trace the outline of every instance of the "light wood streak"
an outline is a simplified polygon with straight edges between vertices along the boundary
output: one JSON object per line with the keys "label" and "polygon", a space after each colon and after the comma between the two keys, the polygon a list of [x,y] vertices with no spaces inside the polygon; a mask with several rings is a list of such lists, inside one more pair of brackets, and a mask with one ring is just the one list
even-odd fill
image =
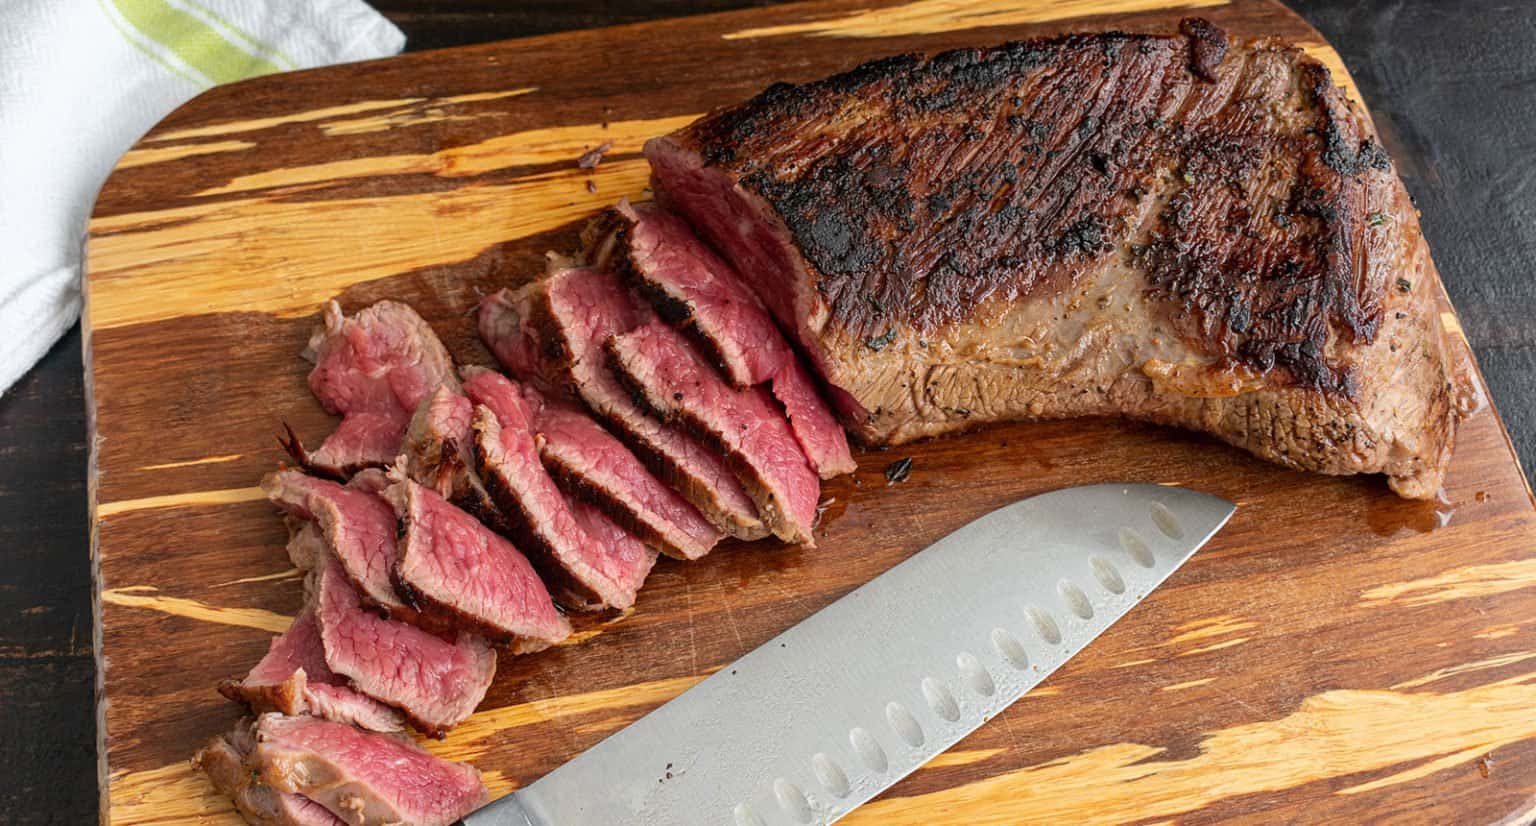
{"label": "light wood streak", "polygon": [[1183,657],[1197,655],[1216,651],[1242,644],[1251,640],[1253,638],[1245,636],[1181,652],[1177,656]]}
{"label": "light wood streak", "polygon": [[117,169],[136,167],[191,157],[252,149],[256,147],[256,143],[244,141],[219,141],[221,142],[198,143],[176,146],[140,148],[129,151],[118,161]]}
{"label": "light wood streak", "polygon": [[1180,632],[1161,645],[1165,647],[1177,646],[1184,643],[1237,632],[1255,627],[1257,623],[1226,615],[1222,615],[1181,624],[1175,630]]}
{"label": "light wood streak", "polygon": [[274,169],[235,178],[226,184],[198,192],[197,197],[231,194],[263,189],[295,187],[310,184],[343,182],[352,178],[412,174],[428,174],[444,177],[472,176],[519,166],[574,164],[580,155],[606,141],[614,144],[609,152],[615,155],[636,154],[647,139],[675,130],[695,120],[699,116],[690,114],[664,118],[611,122],[605,130],[600,122],[523,131],[433,153],[361,157],[313,165]]}
{"label": "light wood streak", "polygon": [[1209,684],[1215,681],[1216,677],[1210,677],[1164,686],[1159,690],[1164,691],[1178,691]]}
{"label": "light wood streak", "polygon": [[511,90],[502,90],[432,98],[416,97],[364,101],[301,111],[278,116],[225,122],[200,127],[157,133],[145,138],[144,143],[165,143],[212,136],[263,130],[278,126],[300,123],[309,123],[387,109],[399,109],[412,106],[441,106],[478,102],[526,94],[536,91],[536,87],[523,87]]}
{"label": "light wood streak", "polygon": [[[927,826],[938,812],[964,812],[971,826],[1002,826],[1024,822],[1114,823],[1180,815],[1235,796],[1276,792],[1313,782],[1380,770],[1409,762],[1437,760],[1437,770],[1457,765],[1498,746],[1536,735],[1536,686],[1502,683],[1447,694],[1341,690],[1309,697],[1296,712],[1279,719],[1239,725],[1209,733],[1201,742],[1199,755],[1183,760],[1156,760],[1165,750],[1145,744],[1121,743],[1101,747],[1057,761],[922,795],[881,799],[856,810],[844,823],[886,826]],[[1390,782],[1407,782],[1416,778],[1400,775]]]}
{"label": "light wood streak", "polygon": [[1418,687],[1451,677],[1473,672],[1506,666],[1536,658],[1536,652],[1512,652],[1478,661],[1459,664],[1439,669],[1428,674],[1390,686],[1394,690]]}
{"label": "light wood streak", "polygon": [[104,503],[97,505],[96,515],[98,519],[104,519],[124,513],[141,510],[163,508],[230,504],[261,500],[267,498],[259,487],[242,488],[188,492]]}
{"label": "light wood streak", "polygon": [[393,108],[424,102],[429,98],[413,97],[387,100],[370,100],[354,103],[301,111],[278,116],[213,124],[208,126],[157,133],[144,139],[144,143],[165,143],[212,136],[262,130],[286,124],[320,121],[328,118]]}
{"label": "light wood streak", "polygon": [[241,578],[219,583],[212,587],[224,587],[241,584],[276,581],[284,581],[302,578],[305,572],[297,568],[292,568],[271,574]]}
{"label": "light wood streak", "polygon": [[1420,606],[1460,599],[1491,596],[1536,585],[1536,557],[1508,562],[1459,568],[1431,577],[1373,587],[1362,593],[1360,607],[1375,608],[1400,603],[1410,606]]}
{"label": "light wood streak", "polygon": [[258,608],[236,608],[216,606],[191,599],[159,595],[156,588],[149,586],[130,586],[102,591],[101,598],[103,603],[132,608],[151,610],[199,621],[246,627],[281,634],[291,625],[293,618]]}
{"label": "light wood streak", "polygon": [[229,454],[224,455],[141,466],[138,470],[145,471],[180,468],[208,464],[222,463],[237,460],[243,458],[244,454]]}
{"label": "light wood streak", "polygon": [[936,756],[923,765],[922,769],[937,769],[974,764],[1004,753],[1007,749],[977,749],[973,750],[954,750],[942,753]]}
{"label": "light wood streak", "polygon": [[500,92],[466,95],[443,99],[435,99],[420,107],[408,107],[378,116],[348,119],[325,123],[320,126],[321,131],[329,137],[362,134],[386,131],[390,129],[442,122],[465,121],[503,114],[499,111],[468,114],[454,114],[444,110],[443,105],[498,100],[525,95],[536,91],[537,87],[524,87]]}
{"label": "light wood streak", "polygon": [[840,17],[745,29],[723,35],[728,40],[797,35],[824,37],[889,37],[954,31],[985,27],[1032,24],[1105,14],[1121,14],[1170,9],[1189,9],[1225,5],[1228,0],[1186,0],[1182,2],[1163,0],[1062,0],[1047,4],[1018,3],[1013,0],[918,0],[904,5],[862,11]]}
{"label": "light wood streak", "polygon": [[[351,285],[395,274],[407,269],[467,260],[492,245],[563,227],[626,195],[639,198],[649,177],[644,159],[606,163],[591,171],[573,170],[532,176],[504,184],[466,186],[447,191],[313,203],[250,200],[99,219],[94,224],[91,323],[96,330],[207,313],[256,311],[291,317],[313,313],[320,304]],[[132,230],[155,222],[190,219],[187,223],[149,233]],[[132,279],[131,289],[101,289],[101,284],[118,279]],[[597,185],[598,193],[586,191],[589,179]],[[292,267],[294,259],[307,262],[304,268]]]}

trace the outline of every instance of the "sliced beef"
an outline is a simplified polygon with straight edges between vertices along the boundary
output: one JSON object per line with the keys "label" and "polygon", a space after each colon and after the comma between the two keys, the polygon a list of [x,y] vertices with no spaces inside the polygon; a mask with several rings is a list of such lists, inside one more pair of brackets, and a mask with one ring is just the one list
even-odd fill
{"label": "sliced beef", "polygon": [[[261,484],[269,499],[293,517],[314,522],[318,527],[328,549],[340,562],[347,575],[367,601],[395,617],[409,618],[411,611],[395,592],[392,575],[396,554],[397,519],[391,506],[372,491],[381,483],[377,471],[361,474],[353,483],[346,486],[292,469],[285,469],[266,475]],[[295,560],[299,568],[309,568]]]}
{"label": "sliced beef", "polygon": [[399,731],[405,723],[397,711],[351,689],[346,680],[333,673],[326,664],[323,646],[312,606],[306,605],[286,632],[274,639],[266,656],[241,680],[221,682],[218,690],[231,700],[244,704],[257,713],[275,711],[291,715],[308,714],[360,726],[375,731]]}
{"label": "sliced beef", "polygon": [[[252,721],[242,721],[231,734],[216,739],[193,758],[221,790],[231,795],[247,818],[262,824],[327,824],[305,804],[316,804],[342,822],[356,826],[449,826],[490,799],[476,768],[434,757],[401,737],[360,731],[354,727],[311,717],[265,714]],[[274,806],[259,805],[274,800],[268,792],[278,794]],[[298,818],[282,809],[299,812]]]}
{"label": "sliced beef", "polygon": [[405,592],[429,613],[449,616],[454,625],[473,629],[520,652],[537,650],[564,639],[572,631],[567,620],[554,608],[550,595],[527,559],[509,542],[429,488],[404,479],[385,491],[402,526],[395,577]]}
{"label": "sliced beef", "polygon": [[1189,21],[1186,35],[1082,35],[878,61],[820,82],[772,87],[743,105],[721,110],[645,147],[658,196],[722,250],[823,376],[844,421],[869,442],[896,443],[1000,420],[1115,414],[1202,430],[1273,461],[1328,474],[1385,473],[1402,496],[1429,497],[1439,488],[1453,445],[1463,393],[1435,300],[1439,290],[1415,211],[1367,117],[1334,86],[1326,68],[1300,50],[1271,40],[1232,44],[1208,22]]}
{"label": "sliced beef", "polygon": [[570,388],[661,477],[724,533],[744,539],[757,539],[767,534],[752,502],[719,453],[675,427],[663,423],[638,406],[609,370],[601,347],[609,336],[632,329],[652,316],[614,275],[598,270],[577,268],[558,271],[513,293],[505,290],[488,297],[481,304],[479,322],[481,335],[495,355],[511,371],[524,379],[540,376],[553,385]]}
{"label": "sliced beef", "polygon": [[387,465],[394,460],[414,410],[441,384],[457,385],[451,358],[429,325],[409,306],[395,301],[381,301],[348,318],[334,300],[325,306],[323,325],[313,333],[305,354],[316,364],[308,377],[311,390],[329,412],[344,417],[334,432],[315,451],[308,451],[291,432],[286,447],[302,465],[327,475],[346,476],[364,467]]}
{"label": "sliced beef", "polygon": [[626,202],[610,209],[597,220],[617,235],[612,247],[611,267],[635,285],[668,323],[688,329],[734,385],[741,387],[768,382],[794,357],[782,335],[754,293],[740,281],[734,269],[705,244],[682,219],[651,204],[632,205]]}
{"label": "sliced beef", "polygon": [[349,681],[354,690],[401,710],[412,724],[424,732],[439,737],[473,712],[485,695],[495,671],[496,653],[479,637],[464,634],[451,642],[410,624],[383,618],[369,609],[338,563],[333,558],[312,574],[311,596],[327,667]]}
{"label": "sliced beef", "polygon": [[419,405],[408,427],[401,451],[406,460],[405,471],[410,478],[430,488],[499,533],[507,534],[511,529],[502,513],[492,500],[474,468],[472,420],[474,404],[458,389],[444,384]]}
{"label": "sliced beef", "polygon": [[280,792],[261,781],[261,771],[246,764],[255,747],[251,720],[240,721],[231,734],[216,737],[194,756],[193,763],[207,775],[217,790],[231,798],[238,812],[253,826],[347,826],[347,823],[313,800],[302,795]]}
{"label": "sliced beef", "polygon": [[764,387],[740,389],[729,386],[705,359],[677,331],[657,320],[612,338],[607,345],[615,368],[629,388],[659,415],[683,424],[724,451],[768,527],[783,541],[814,545],[812,532],[820,485],[782,414]]}
{"label": "sliced beef", "polygon": [[625,202],[605,212],[588,234],[597,237],[594,254],[611,259],[612,266],[649,297],[664,320],[688,332],[737,387],[768,383],[785,409],[796,438],[814,469],[827,479],[855,469],[844,431],[821,398],[814,384],[754,293],[742,282],[733,267],[713,252],[682,219],[651,204],[631,205]]}
{"label": "sliced beef", "polygon": [[606,511],[594,503],[579,499],[570,499],[569,504],[572,515],[591,540],[607,550],[609,555],[628,560],[638,560],[630,566],[633,572],[630,576],[642,583],[653,567],[659,553],[641,541],[632,533],[609,516]]}
{"label": "sliced beef", "polygon": [[852,456],[846,433],[817,391],[815,380],[800,363],[798,359],[792,359],[783,366],[770,383],[772,393],[782,407],[794,436],[812,467],[824,480],[855,471],[857,466]]}
{"label": "sliced beef", "polygon": [[527,406],[534,425],[539,454],[547,470],[565,490],[578,498],[594,502],[633,534],[664,553],[681,559],[695,559],[707,553],[722,536],[699,511],[652,474],[626,446],[589,416],[584,409],[557,395],[541,392],[531,384],[516,382],[482,368],[465,368],[464,379],[465,391],[479,399],[500,392],[519,392]]}
{"label": "sliced beef", "polygon": [[544,468],[539,457],[529,411],[521,396],[512,391],[479,396],[475,423],[477,468],[496,502],[516,526],[515,532],[564,606],[580,610],[596,610],[604,607],[623,608],[629,607],[652,564],[646,553],[633,553],[631,548],[605,546],[589,536],[572,514],[570,503]]}

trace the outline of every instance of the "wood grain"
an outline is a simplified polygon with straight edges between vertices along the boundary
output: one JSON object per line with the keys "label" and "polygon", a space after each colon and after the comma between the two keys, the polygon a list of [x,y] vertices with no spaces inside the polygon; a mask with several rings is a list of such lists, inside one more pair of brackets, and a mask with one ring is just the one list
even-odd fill
{"label": "wood grain", "polygon": [[[116,824],[238,823],[225,801],[185,764],[191,750],[238,715],[211,687],[253,664],[301,596],[282,551],[283,525],[250,488],[280,457],[273,437],[285,420],[311,438],[332,426],[306,389],[298,357],[320,301],[337,293],[349,308],[387,296],[411,300],[464,362],[485,360],[464,313],[481,293],[536,272],[544,249],[568,247],[582,216],[622,195],[644,197],[640,140],[776,80],[808,80],[883,54],[977,44],[1079,28],[1169,29],[1189,4],[1104,0],[1054,5],[977,0],[831,1],[495,44],[251,82],[210,92],[148,135],[106,185],[91,229],[87,322],[96,443],[94,497],[107,820]],[[584,623],[581,643],[507,661],[481,712],[431,749],[480,766],[497,792],[527,783],[791,624],[974,517],[1025,495],[1071,484],[1118,479],[1188,484],[1240,502],[1232,524],[1146,603],[1018,705],[848,820],[861,823],[963,823],[1413,819],[1492,821],[1522,809],[1536,793],[1535,511],[1496,414],[1488,407],[1465,424],[1443,504],[1398,501],[1378,479],[1328,479],[1281,470],[1194,435],[1107,421],[1014,425],[859,457],[861,471],[827,486],[834,500],[813,552],[762,545],[724,547],[698,563],[660,562],[634,611]],[[1199,10],[1238,35],[1283,35],[1338,65],[1319,37],[1294,16],[1265,0],[1235,0]],[[574,167],[580,152],[608,139],[616,147],[593,173]],[[904,455],[914,458],[911,480],[886,487],[883,466]]]}

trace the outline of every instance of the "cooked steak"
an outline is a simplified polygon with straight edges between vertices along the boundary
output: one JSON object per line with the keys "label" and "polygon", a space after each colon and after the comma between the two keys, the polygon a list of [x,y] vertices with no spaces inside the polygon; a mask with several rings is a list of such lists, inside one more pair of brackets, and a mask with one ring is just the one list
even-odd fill
{"label": "cooked steak", "polygon": [[[216,739],[193,759],[223,791],[237,800],[250,802],[250,790],[256,786],[318,804],[341,821],[354,826],[448,826],[490,800],[476,768],[434,757],[400,736],[364,732],[353,727],[315,718],[265,714],[253,721],[242,721],[231,734]],[[327,821],[283,819],[241,808],[255,823],[323,823]]]}
{"label": "cooked steak", "polygon": [[541,376],[551,385],[570,388],[660,476],[724,533],[743,539],[757,539],[767,534],[752,502],[719,453],[680,430],[663,423],[638,406],[608,369],[602,345],[610,335],[632,329],[652,316],[612,274],[587,268],[558,271],[515,292],[503,290],[486,298],[480,307],[479,330],[488,347],[511,372],[526,380]]}
{"label": "cooked steak", "polygon": [[642,547],[608,547],[590,537],[573,515],[570,503],[541,464],[528,408],[516,391],[504,386],[495,392],[479,393],[485,385],[475,388],[477,407],[475,423],[477,468],[493,498],[516,527],[515,532],[562,604],[578,610],[630,607],[653,561]]}
{"label": "cooked steak", "polygon": [[764,387],[734,388],[727,384],[713,367],[677,331],[656,320],[609,339],[608,346],[614,368],[639,399],[668,420],[679,422],[723,450],[765,523],[781,540],[814,546],[812,532],[820,486],[785,419]]}
{"label": "cooked steak", "polygon": [[613,234],[612,241],[602,240],[594,252],[596,265],[609,266],[636,286],[667,322],[690,331],[733,384],[741,388],[770,381],[794,356],[774,323],[753,292],[740,281],[733,268],[708,247],[681,218],[651,204],[632,205],[625,202],[602,213],[590,234]]}
{"label": "cooked steak", "polygon": [[602,214],[588,233],[596,239],[592,253],[602,263],[609,264],[649,297],[663,319],[689,332],[737,387],[767,383],[786,410],[791,428],[814,469],[827,479],[855,469],[845,434],[819,396],[817,390],[755,294],[741,282],[734,269],[711,250],[682,219],[651,204],[630,205],[626,201]]}
{"label": "cooked steak", "polygon": [[[397,731],[403,728],[403,719],[394,710],[351,689],[346,680],[332,672],[325,662],[324,652],[313,607],[306,605],[286,632],[274,639],[266,656],[241,680],[228,680],[219,685],[219,691],[231,700],[244,704],[257,713],[275,711],[290,715],[307,714],[353,724],[375,731]],[[318,543],[318,532],[311,524],[296,539],[308,533]]]}
{"label": "cooked steak", "polygon": [[344,418],[335,431],[315,451],[308,451],[291,431],[285,446],[302,465],[327,475],[346,476],[362,467],[389,465],[399,452],[402,438],[417,406],[441,384],[456,385],[451,358],[431,328],[409,305],[383,300],[347,319],[335,301],[326,304],[323,324],[312,336],[304,355],[315,362],[308,381],[312,392],[327,410]]}
{"label": "cooked steak", "polygon": [[529,383],[516,383],[482,368],[466,368],[463,373],[466,390],[483,395],[495,391],[478,386],[503,384],[515,387],[527,404],[533,419],[539,452],[546,469],[567,492],[598,505],[627,530],[664,553],[681,559],[695,559],[707,553],[722,536],[692,505],[654,476],[626,446],[590,417],[582,407],[556,395],[543,393]]}
{"label": "cooked steak", "polygon": [[401,710],[413,725],[428,735],[441,736],[472,713],[486,693],[495,671],[496,654],[481,638],[464,634],[452,643],[413,625],[380,617],[366,606],[336,560],[331,559],[312,574],[311,596],[326,662],[331,671],[349,680],[354,690]]}
{"label": "cooked steak", "polygon": [[[378,483],[370,474],[360,474],[358,480],[346,486],[292,469],[285,469],[268,474],[262,481],[262,488],[271,501],[293,517],[314,522],[318,527],[328,549],[340,562],[348,577],[367,600],[396,618],[409,618],[412,610],[397,596],[391,576],[395,562],[398,522],[390,505],[373,492],[358,488]],[[295,558],[295,565],[306,570],[312,567]]]}
{"label": "cooked steak", "polygon": [[1324,67],[1298,49],[1271,41],[1232,43],[1205,21],[1185,21],[1186,37],[1099,33],[876,61],[819,83],[781,85],[646,145],[658,196],[722,250],[825,377],[840,415],[867,442],[896,443],[1000,420],[1115,414],[1202,430],[1275,462],[1330,474],[1383,473],[1404,497],[1430,497],[1441,484],[1458,420],[1457,381],[1436,304],[1437,285],[1415,211],[1364,113],[1344,98]]}
{"label": "cooked steak", "polygon": [[773,395],[782,407],[792,432],[810,465],[824,480],[855,471],[858,467],[851,454],[846,434],[817,390],[816,382],[796,357],[786,363],[769,383]]}
{"label": "cooked steak", "polygon": [[453,624],[477,631],[520,652],[542,649],[570,635],[570,623],[554,608],[550,595],[527,559],[509,542],[429,488],[404,479],[385,492],[402,525],[395,576],[404,591],[430,613],[451,616]]}
{"label": "cooked steak", "polygon": [[492,500],[474,469],[472,420],[474,406],[460,389],[444,384],[419,405],[408,427],[401,449],[406,460],[405,471],[410,478],[430,488],[499,533],[506,534],[511,530],[503,515]]}
{"label": "cooked steak", "polygon": [[230,734],[214,738],[194,756],[193,761],[209,778],[217,790],[229,797],[245,820],[254,826],[347,826],[346,821],[341,820],[315,801],[301,795],[279,792],[261,781],[259,772],[246,764],[255,746],[250,720],[242,720]]}

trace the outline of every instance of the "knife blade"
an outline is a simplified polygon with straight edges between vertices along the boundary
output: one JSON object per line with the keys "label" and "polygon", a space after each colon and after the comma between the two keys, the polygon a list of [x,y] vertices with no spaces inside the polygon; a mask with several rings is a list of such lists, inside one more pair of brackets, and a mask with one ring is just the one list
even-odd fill
{"label": "knife blade", "polygon": [[953,745],[1034,687],[1143,599],[1226,523],[1236,506],[1216,497],[1182,488],[1149,484],[1101,484],[1062,489],[1021,500],[976,519],[816,613],[535,782],[466,817],[459,826],[676,826],[700,824],[767,826],[832,823]]}

